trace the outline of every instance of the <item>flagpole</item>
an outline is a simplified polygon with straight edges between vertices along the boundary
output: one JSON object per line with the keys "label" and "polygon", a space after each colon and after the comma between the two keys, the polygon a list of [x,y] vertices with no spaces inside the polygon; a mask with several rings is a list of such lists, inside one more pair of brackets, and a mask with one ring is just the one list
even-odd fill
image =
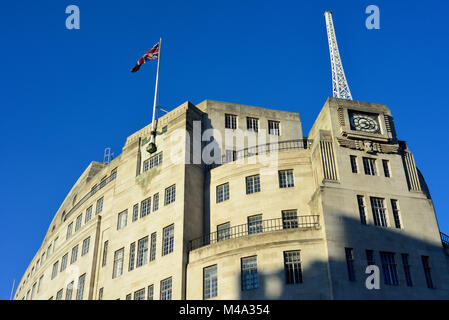
{"label": "flagpole", "polygon": [[[161,55],[161,43],[162,39],[160,37],[159,46],[158,60],[157,69],[156,80],[154,98],[153,109],[152,120],[151,133],[150,144],[152,143],[154,144],[154,148],[150,148],[150,150],[148,150],[150,153],[154,153],[156,151],[155,140],[156,135],[155,126],[155,119],[157,103],[158,86],[159,76],[159,71]],[[152,150],[151,149],[155,151],[151,152]]]}

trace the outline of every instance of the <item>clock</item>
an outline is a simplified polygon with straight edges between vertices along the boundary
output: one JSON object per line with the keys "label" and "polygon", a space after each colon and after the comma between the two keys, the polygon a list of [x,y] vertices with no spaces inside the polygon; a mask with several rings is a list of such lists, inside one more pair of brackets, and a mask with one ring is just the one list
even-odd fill
{"label": "clock", "polygon": [[350,112],[350,116],[351,128],[352,130],[365,132],[370,133],[380,133],[380,126],[378,120],[378,115],[376,114],[365,113],[355,112]]}

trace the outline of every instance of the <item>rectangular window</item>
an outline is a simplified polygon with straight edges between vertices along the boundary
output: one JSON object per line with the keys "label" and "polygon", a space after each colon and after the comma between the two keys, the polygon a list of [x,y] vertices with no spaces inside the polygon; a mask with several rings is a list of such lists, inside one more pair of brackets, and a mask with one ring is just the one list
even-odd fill
{"label": "rectangular window", "polygon": [[385,177],[389,178],[391,177],[390,172],[389,165],[389,161],[387,160],[382,160],[382,161],[384,172]]}
{"label": "rectangular window", "polygon": [[39,294],[40,290],[42,284],[43,278],[43,274],[39,279],[38,284],[37,291]]}
{"label": "rectangular window", "polygon": [[103,197],[101,198],[98,200],[97,199],[96,208],[96,214],[98,214],[102,211],[103,207]]}
{"label": "rectangular window", "polygon": [[279,180],[279,184],[280,188],[285,188],[294,187],[294,181],[293,170],[282,170],[278,172]]}
{"label": "rectangular window", "polygon": [[258,287],[258,283],[257,260],[257,256],[254,256],[250,257],[246,257],[241,259],[241,285],[242,291],[250,290],[259,288]]}
{"label": "rectangular window", "polygon": [[176,185],[173,185],[165,189],[165,205],[167,205],[175,201],[176,187]]}
{"label": "rectangular window", "polygon": [[148,286],[148,289],[147,300],[153,300],[154,298],[154,287],[155,286],[152,285]]}
{"label": "rectangular window", "polygon": [[301,251],[298,250],[294,251],[285,251],[284,254],[284,266],[286,282],[288,284],[296,284],[301,283],[303,282],[302,277],[302,273],[300,256],[300,252]]}
{"label": "rectangular window", "polygon": [[151,261],[155,260],[156,256],[156,232],[155,232],[151,234],[150,252],[150,261]]}
{"label": "rectangular window", "polygon": [[350,157],[350,161],[351,165],[352,173],[358,173],[357,161],[357,157],[352,155]]}
{"label": "rectangular window", "polygon": [[114,168],[111,172],[110,177],[110,181],[114,180],[116,178],[117,174],[117,168]]}
{"label": "rectangular window", "polygon": [[61,289],[57,292],[56,299],[57,300],[62,300],[63,294],[63,289]]}
{"label": "rectangular window", "polygon": [[392,198],[391,203],[393,214],[395,225],[396,228],[400,229],[401,227],[401,222],[399,210],[398,203],[398,201],[393,199]]}
{"label": "rectangular window", "polygon": [[366,250],[367,265],[369,266],[370,265],[375,265],[374,251],[372,250]]}
{"label": "rectangular window", "polygon": [[171,277],[161,281],[160,286],[160,300],[171,300],[172,298],[172,279]]}
{"label": "rectangular window", "polygon": [[367,224],[366,215],[365,205],[364,196],[360,195],[357,195],[358,208],[359,210],[360,220],[363,225],[365,225]]}
{"label": "rectangular window", "polygon": [[67,266],[68,258],[68,253],[67,253],[62,257],[61,262],[61,268],[60,270],[61,272],[65,270]]}
{"label": "rectangular window", "polygon": [[297,210],[286,210],[282,211],[282,219],[283,229],[287,229],[298,228],[298,221]]}
{"label": "rectangular window", "polygon": [[107,183],[107,178],[106,176],[101,179],[99,187],[100,189],[104,187]]}
{"label": "rectangular window", "polygon": [[132,300],[132,295],[131,294],[127,294],[126,296],[126,300]]}
{"label": "rectangular window", "polygon": [[[51,252],[52,247],[51,243],[47,250],[47,253],[46,258],[48,259],[50,257],[52,250]],[[33,270],[32,271],[33,273]]]}
{"label": "rectangular window", "polygon": [[161,151],[160,153],[155,155],[144,161],[143,166],[144,172],[149,170],[154,167],[159,166],[162,162],[163,158],[162,153]]}
{"label": "rectangular window", "polygon": [[268,120],[268,125],[269,133],[270,135],[274,135],[279,136],[280,134],[280,122],[278,121]]}
{"label": "rectangular window", "polygon": [[75,232],[79,230],[81,228],[82,222],[82,214],[80,215],[76,218]]}
{"label": "rectangular window", "polygon": [[262,233],[263,231],[262,215],[260,214],[261,215],[256,215],[248,217],[248,234],[253,234]]}
{"label": "rectangular window", "polygon": [[53,279],[57,276],[58,268],[59,261],[58,261],[54,263],[51,276],[51,279]]}
{"label": "rectangular window", "polygon": [[247,117],[247,130],[249,131],[258,132],[258,120],[257,118]]}
{"label": "rectangular window", "polygon": [[431,289],[435,288],[433,284],[431,273],[431,270],[428,256],[421,256],[422,263],[426,280],[427,287]]}
{"label": "rectangular window", "polygon": [[230,222],[226,222],[228,223],[221,224],[217,226],[217,241],[221,241],[225,240],[230,239]]}
{"label": "rectangular window", "polygon": [[409,256],[410,255],[402,253],[404,254],[401,254],[402,262],[407,286],[411,287],[413,286],[413,282],[412,280],[410,267],[409,262]]}
{"label": "rectangular window", "polygon": [[394,253],[386,252],[380,252],[382,267],[383,272],[384,276],[384,283],[388,285],[399,285],[398,277],[395,260],[394,255]]}
{"label": "rectangular window", "polygon": [[132,220],[133,222],[137,220],[138,219],[139,211],[139,205],[137,204],[136,203],[133,207],[133,211]]}
{"label": "rectangular window", "polygon": [[65,300],[72,300],[72,295],[74,283],[74,281],[70,282],[67,286],[66,291],[66,295]]}
{"label": "rectangular window", "polygon": [[31,299],[32,301],[35,295],[36,289],[36,283],[34,283],[32,287],[31,295]]}
{"label": "rectangular window", "polygon": [[88,209],[87,207],[85,218],[85,223],[86,223],[91,220],[92,214],[92,207],[91,205]]}
{"label": "rectangular window", "polygon": [[74,264],[72,263],[76,262],[78,255],[78,245],[76,245],[73,249],[72,247],[71,258],[70,264]]}
{"label": "rectangular window", "polygon": [[386,209],[384,203],[384,199],[381,198],[371,197],[371,204],[374,221],[374,225],[382,227],[387,227]]}
{"label": "rectangular window", "polygon": [[127,210],[125,210],[118,214],[117,230],[124,228],[127,224]]}
{"label": "rectangular window", "polygon": [[78,282],[78,288],[76,296],[76,300],[83,300],[84,291],[84,287],[85,283],[86,274],[84,274],[80,276]]}
{"label": "rectangular window", "polygon": [[146,215],[150,214],[151,210],[151,197],[149,197],[141,202],[141,209],[140,216],[141,218],[146,216]]}
{"label": "rectangular window", "polygon": [[90,237],[87,238],[83,240],[81,256],[83,256],[88,253],[90,244]]}
{"label": "rectangular window", "polygon": [[113,274],[112,277],[113,279],[123,274],[123,268],[124,252],[124,248],[122,248],[114,252]]}
{"label": "rectangular window", "polygon": [[174,225],[170,225],[170,226],[164,228],[163,231],[163,249],[162,256],[163,256],[172,252],[173,252],[174,244]]}
{"label": "rectangular window", "polygon": [[217,296],[218,287],[217,274],[217,265],[207,267],[203,269],[203,293],[204,299],[207,299],[212,298]]}
{"label": "rectangular window", "polygon": [[146,292],[145,288],[143,288],[134,292],[134,300],[145,300],[145,290]]}
{"label": "rectangular window", "polygon": [[225,163],[229,163],[235,161],[236,159],[236,151],[234,150],[226,150],[225,153]]}
{"label": "rectangular window", "polygon": [[99,289],[98,298],[98,300],[103,300],[103,295],[104,289],[103,287]]}
{"label": "rectangular window", "polygon": [[70,238],[72,234],[73,224],[73,222],[72,222],[68,225],[67,229],[66,240]]}
{"label": "rectangular window", "polygon": [[246,177],[246,194],[250,194],[260,192],[260,175],[256,175],[254,176]]}
{"label": "rectangular window", "polygon": [[154,194],[153,199],[153,211],[157,211],[159,207],[159,193],[155,193],[157,194]]}
{"label": "rectangular window", "polygon": [[236,129],[237,127],[237,116],[235,115],[229,114],[225,114],[225,128],[232,129]]}
{"label": "rectangular window", "polygon": [[229,200],[229,183],[225,183],[216,187],[216,202],[219,203],[224,201]]}
{"label": "rectangular window", "polygon": [[129,269],[128,270],[130,271],[134,269],[135,259],[135,242],[134,242],[130,244],[129,265]]}
{"label": "rectangular window", "polygon": [[136,267],[139,267],[147,263],[148,257],[148,236],[147,236],[139,240],[138,241],[137,260]]}
{"label": "rectangular window", "polygon": [[354,261],[353,248],[345,248],[345,252],[347,265],[348,277],[349,281],[354,281],[356,280],[355,276]]}
{"label": "rectangular window", "polygon": [[104,243],[103,249],[103,253],[102,266],[105,266],[107,261],[107,257],[108,245],[108,241],[107,239]]}
{"label": "rectangular window", "polygon": [[366,175],[373,175],[373,176],[377,175],[376,164],[376,159],[363,157],[364,170]]}

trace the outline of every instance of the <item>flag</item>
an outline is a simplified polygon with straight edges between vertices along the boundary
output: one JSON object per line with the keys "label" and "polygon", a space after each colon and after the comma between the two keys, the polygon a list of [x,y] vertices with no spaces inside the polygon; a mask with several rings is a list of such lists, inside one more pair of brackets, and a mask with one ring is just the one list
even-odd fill
{"label": "flag", "polygon": [[136,72],[141,68],[139,67],[149,60],[158,59],[159,57],[159,42],[158,42],[147,52],[139,59],[137,63],[131,70],[131,72]]}

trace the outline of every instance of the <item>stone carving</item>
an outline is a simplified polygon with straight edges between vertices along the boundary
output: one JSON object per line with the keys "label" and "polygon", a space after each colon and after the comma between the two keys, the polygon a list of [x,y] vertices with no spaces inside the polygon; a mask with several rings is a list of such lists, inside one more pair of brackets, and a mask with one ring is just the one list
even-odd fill
{"label": "stone carving", "polygon": [[368,153],[377,153],[375,152],[382,153],[398,153],[399,146],[397,145],[384,144],[370,141],[371,140],[353,140],[340,138],[336,138],[340,146],[352,149],[364,151]]}

